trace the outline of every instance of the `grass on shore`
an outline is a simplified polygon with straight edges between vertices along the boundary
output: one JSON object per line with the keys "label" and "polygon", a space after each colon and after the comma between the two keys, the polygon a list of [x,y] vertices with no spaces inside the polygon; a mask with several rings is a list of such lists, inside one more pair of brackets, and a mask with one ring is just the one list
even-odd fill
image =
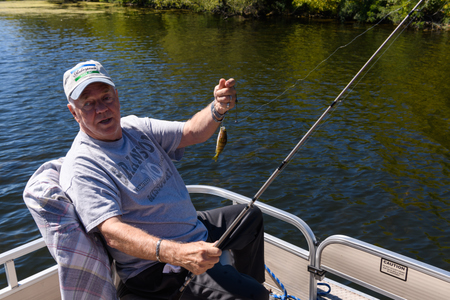
{"label": "grass on shore", "polygon": [[0,1],[0,15],[7,15],[48,14],[91,14],[113,12],[113,11],[124,10],[125,8],[116,4],[104,2],[71,2],[63,3],[38,0],[26,0],[24,1]]}

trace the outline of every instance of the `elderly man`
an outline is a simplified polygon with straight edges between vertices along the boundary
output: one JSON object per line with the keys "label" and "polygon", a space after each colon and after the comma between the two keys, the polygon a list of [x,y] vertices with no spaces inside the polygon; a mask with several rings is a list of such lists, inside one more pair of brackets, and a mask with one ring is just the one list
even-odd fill
{"label": "elderly man", "polygon": [[183,283],[189,271],[197,275],[186,289],[182,299],[268,299],[268,292],[261,284],[264,280],[263,229],[261,212],[255,208],[242,220],[232,237],[223,243],[223,250],[230,249],[234,255],[234,267],[219,262],[222,251],[213,245],[243,208],[240,206],[229,206],[205,212],[196,212],[183,181],[171,160],[181,160],[185,147],[206,141],[216,131],[226,112],[235,106],[236,100],[235,81],[221,79],[214,90],[214,101],[186,122],[172,122],[133,116],[121,117],[119,95],[112,80],[102,65],[94,60],[78,64],[64,74],[63,82],[70,112],[79,124],[80,130],[63,163],[60,180],[62,188],[71,199],[87,232],[100,232],[107,244],[108,250],[115,260],[119,275],[126,288],[123,290],[150,299],[169,299]]}

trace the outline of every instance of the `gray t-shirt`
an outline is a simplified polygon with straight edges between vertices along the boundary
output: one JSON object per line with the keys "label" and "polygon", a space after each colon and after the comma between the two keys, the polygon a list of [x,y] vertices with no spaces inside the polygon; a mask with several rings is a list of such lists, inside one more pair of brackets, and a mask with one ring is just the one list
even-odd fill
{"label": "gray t-shirt", "polygon": [[[180,160],[185,150],[177,148],[181,140],[184,123],[164,121],[133,116],[128,116],[121,119],[122,139],[112,142],[103,142],[92,138],[80,130],[62,165],[60,182],[63,189],[73,202],[83,224],[88,232],[98,231],[97,226],[104,221],[115,216],[121,216],[122,221],[157,237],[185,242],[206,240],[207,236],[206,228],[199,220],[184,183],[171,160]],[[107,248],[116,261],[119,274],[123,281],[135,276],[157,262],[139,259],[109,247]]]}

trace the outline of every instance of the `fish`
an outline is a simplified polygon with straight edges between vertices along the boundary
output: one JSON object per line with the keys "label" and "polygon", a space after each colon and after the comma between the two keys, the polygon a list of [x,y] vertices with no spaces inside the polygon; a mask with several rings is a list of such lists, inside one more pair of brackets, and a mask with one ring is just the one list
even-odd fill
{"label": "fish", "polygon": [[213,158],[216,162],[220,153],[222,152],[227,142],[227,134],[225,126],[221,126],[220,129],[217,139],[216,148],[216,154]]}

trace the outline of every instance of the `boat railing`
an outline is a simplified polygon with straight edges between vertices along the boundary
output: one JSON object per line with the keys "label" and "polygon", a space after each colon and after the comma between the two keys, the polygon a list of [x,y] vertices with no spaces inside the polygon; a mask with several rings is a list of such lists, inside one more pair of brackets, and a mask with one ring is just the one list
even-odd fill
{"label": "boat railing", "polygon": [[[447,299],[450,293],[450,272],[441,269],[402,255],[353,238],[341,235],[333,235],[318,244],[310,227],[302,220],[296,216],[261,202],[254,203],[265,213],[295,226],[301,231],[308,244],[308,252],[289,243],[265,233],[266,249],[266,264],[275,258],[277,261],[272,263],[281,274],[289,274],[281,281],[286,285],[294,288],[293,292],[302,299],[317,299],[317,280],[322,279],[324,274],[328,272],[350,281],[382,295],[395,299]],[[188,186],[189,193],[198,193],[214,195],[242,204],[252,202],[249,198],[221,188],[199,185]],[[277,255],[268,255],[268,251],[276,251]],[[304,285],[305,281],[309,281],[309,288]],[[357,298],[364,299],[373,298],[360,292],[368,298]],[[308,264],[301,260],[309,260]],[[270,248],[275,245],[276,250]],[[285,253],[280,255],[280,251]]]}
{"label": "boat railing", "polygon": [[18,281],[16,272],[15,267],[14,260],[18,258],[26,255],[42,248],[46,246],[43,238],[41,238],[36,240],[1,254],[0,255],[0,265],[3,264],[4,266],[7,279],[9,287],[13,288],[18,286]]}
{"label": "boat railing", "polygon": [[[271,268],[280,278],[286,287],[294,293],[301,295],[301,299],[316,299],[316,279],[312,273],[305,272],[310,265],[314,265],[315,259],[316,239],[310,227],[302,220],[296,216],[261,202],[254,203],[266,214],[282,220],[292,225],[300,230],[303,234],[307,242],[309,249],[307,251],[268,234],[265,234],[266,247],[266,251],[276,251],[276,256],[284,255],[287,259],[276,260]],[[43,238],[40,238],[35,241],[23,245],[0,255],[0,264],[4,264],[7,278],[8,287],[0,290],[0,299],[4,299],[12,293],[17,292],[21,289],[26,288],[31,280],[38,281],[37,274],[19,282],[17,277],[14,260],[46,246]],[[198,185],[191,185],[186,187],[191,194],[199,193],[213,195],[233,201],[233,203],[248,204],[252,199],[236,193],[220,188],[210,186]],[[40,273],[40,276],[56,275],[57,271],[56,265]],[[285,271],[290,268],[294,268],[295,270],[288,272]],[[293,260],[299,263],[297,265],[292,265]],[[57,277],[54,279],[57,284]]]}
{"label": "boat railing", "polygon": [[[308,246],[306,250],[266,233],[264,234],[265,242],[266,263],[277,276],[290,293],[302,299],[317,300],[317,282],[322,279],[323,273],[327,272],[393,299],[447,299],[450,292],[450,272],[441,269],[385,249],[342,235],[332,235],[318,245],[316,239],[310,227],[299,217],[256,200],[255,205],[259,207],[263,213],[284,221],[296,227],[304,236]],[[18,282],[14,260],[46,246],[43,237],[34,241],[6,252],[0,255],[0,265],[4,265],[8,286],[0,290],[0,299],[42,299],[41,295],[23,296],[33,293],[32,284],[38,284],[44,287],[45,299],[60,299],[57,269],[56,265]],[[204,194],[217,196],[241,204],[250,204],[251,199],[236,193],[220,188],[202,185],[188,185],[188,191],[192,194]],[[49,297],[50,287],[57,292],[53,297]],[[21,296],[9,298],[12,294]],[[333,282],[329,279],[324,280],[328,282]],[[273,281],[274,287],[278,284]],[[366,297],[357,299],[370,299]],[[339,296],[333,291],[334,296]]]}
{"label": "boat railing", "polygon": [[[23,280],[19,281],[17,275],[14,260],[40,249],[46,247],[43,237],[36,240],[25,244],[4,253],[0,254],[0,265],[4,265],[8,286],[0,290],[0,299],[5,299],[12,294],[20,292],[24,295],[28,293],[33,293],[26,290],[38,282],[44,285],[48,285],[59,286],[57,279],[57,265],[48,268]],[[53,283],[54,279],[56,279],[56,283]]]}
{"label": "boat railing", "polygon": [[317,249],[316,260],[321,269],[388,297],[392,299],[415,299],[419,300],[428,299],[447,299],[450,294],[450,272],[441,269],[402,255],[350,237],[341,235],[333,235],[324,240]]}
{"label": "boat railing", "polygon": [[[300,218],[292,214],[274,207],[266,204],[262,202],[256,201],[255,205],[259,207],[262,211],[264,213],[271,216],[291,224],[301,231],[305,238],[307,242],[311,257],[311,262],[313,265],[315,258],[316,238],[310,227]],[[252,199],[228,190],[221,188],[211,186],[201,185],[188,185],[187,188],[190,194],[194,194],[196,193],[213,195],[228,199],[236,203],[242,204],[246,204],[250,203]]]}
{"label": "boat railing", "polygon": [[[300,296],[300,299],[309,299],[313,300],[317,299],[317,278],[313,270],[318,270],[318,266],[315,258],[316,254],[317,242],[314,234],[309,226],[300,218],[292,214],[256,200],[255,204],[264,213],[294,226],[302,233],[306,240],[308,247],[308,251],[302,249],[266,233],[265,235],[266,249],[266,265],[270,265],[270,269],[276,274],[286,288],[292,293]],[[233,203],[244,204],[250,203],[252,199],[228,190],[217,187],[202,185],[188,185],[187,188],[190,194],[196,193],[213,195],[233,201]],[[272,251],[272,255],[267,255],[269,251]],[[267,261],[269,257],[273,261]],[[277,257],[276,261],[272,258]]]}

